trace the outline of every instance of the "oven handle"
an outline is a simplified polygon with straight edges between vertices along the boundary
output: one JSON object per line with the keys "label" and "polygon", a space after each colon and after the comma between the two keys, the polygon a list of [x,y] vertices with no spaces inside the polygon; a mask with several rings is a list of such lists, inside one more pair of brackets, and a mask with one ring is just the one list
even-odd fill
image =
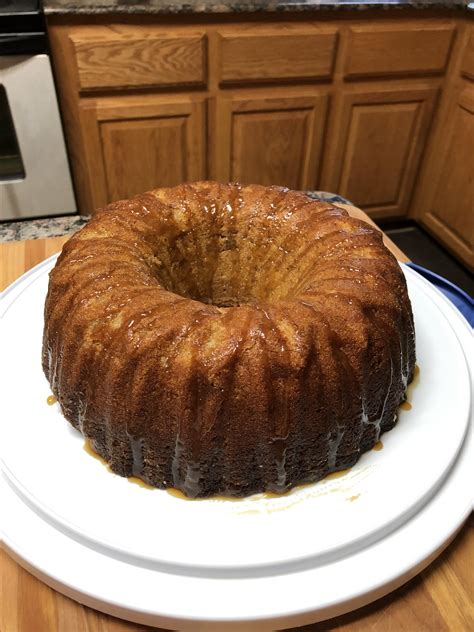
{"label": "oven handle", "polygon": [[42,52],[46,46],[46,37],[44,32],[32,32],[30,33],[0,34],[0,55],[19,55]]}
{"label": "oven handle", "polygon": [[[11,110],[10,103],[8,96],[6,85],[0,82],[0,97],[5,98],[6,110],[3,112],[4,116],[1,116],[0,122],[5,129],[6,136],[10,130],[11,135],[10,141],[13,143],[14,149],[14,155],[18,155],[17,168],[12,173],[2,174],[0,169],[0,184],[11,182],[21,182],[26,177],[22,154],[20,147]],[[0,115],[3,113],[0,109]]]}

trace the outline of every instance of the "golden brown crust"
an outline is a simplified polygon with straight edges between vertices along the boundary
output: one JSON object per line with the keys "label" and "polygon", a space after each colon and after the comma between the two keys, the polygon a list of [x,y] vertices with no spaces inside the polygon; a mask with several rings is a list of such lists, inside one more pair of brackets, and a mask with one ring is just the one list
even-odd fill
{"label": "golden brown crust", "polygon": [[221,493],[240,495],[266,490],[284,491],[295,484],[320,478],[331,471],[349,466],[377,441],[381,432],[392,427],[413,371],[415,359],[413,320],[403,274],[376,230],[341,209],[280,188],[203,182],[150,192],[106,207],[66,244],[51,275],[45,310],[43,367],[66,418],[85,435],[119,475],[137,475],[157,487],[177,487],[191,496]]}

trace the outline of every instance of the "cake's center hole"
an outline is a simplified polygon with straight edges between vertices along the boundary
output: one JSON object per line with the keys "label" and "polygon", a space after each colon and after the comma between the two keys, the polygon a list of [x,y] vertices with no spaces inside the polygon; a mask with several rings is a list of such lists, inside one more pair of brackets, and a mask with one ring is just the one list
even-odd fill
{"label": "cake's center hole", "polygon": [[208,234],[198,228],[182,234],[171,242],[163,240],[158,243],[155,258],[155,270],[160,283],[168,290],[185,297],[221,307],[227,307],[258,303],[288,297],[293,294],[297,284],[292,266],[293,262],[276,238],[263,228],[260,235],[241,235],[237,232]]}

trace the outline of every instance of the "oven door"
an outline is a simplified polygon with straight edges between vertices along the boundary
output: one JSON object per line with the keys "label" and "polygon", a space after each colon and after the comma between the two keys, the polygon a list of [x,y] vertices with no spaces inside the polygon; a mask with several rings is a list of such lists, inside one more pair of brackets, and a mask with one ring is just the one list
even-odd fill
{"label": "oven door", "polygon": [[23,56],[0,56],[0,220],[10,220],[35,217],[70,214],[76,212],[76,206],[49,57],[44,54]]}

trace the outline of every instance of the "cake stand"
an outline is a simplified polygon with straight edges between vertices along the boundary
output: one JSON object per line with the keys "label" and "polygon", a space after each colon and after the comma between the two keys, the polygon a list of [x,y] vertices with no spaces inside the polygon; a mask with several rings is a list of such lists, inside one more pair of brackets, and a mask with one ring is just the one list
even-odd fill
{"label": "cake stand", "polygon": [[160,490],[146,489],[114,475],[82,449],[82,438],[63,420],[56,406],[47,407],[48,385],[39,368],[42,323],[40,318],[53,257],[24,275],[3,294],[1,313],[5,393],[0,424],[2,516],[0,524],[4,548],[23,566],[52,587],[86,605],[140,623],[180,629],[272,629],[301,625],[335,616],[361,606],[393,590],[429,564],[450,541],[471,511],[472,450],[471,425],[472,369],[465,358],[474,358],[471,329],[448,301],[416,272],[404,268],[415,315],[420,380],[410,391],[411,410],[402,410],[396,429],[382,436],[383,450],[367,453],[349,472],[275,498],[259,495],[238,501],[222,500],[186,501]]}

